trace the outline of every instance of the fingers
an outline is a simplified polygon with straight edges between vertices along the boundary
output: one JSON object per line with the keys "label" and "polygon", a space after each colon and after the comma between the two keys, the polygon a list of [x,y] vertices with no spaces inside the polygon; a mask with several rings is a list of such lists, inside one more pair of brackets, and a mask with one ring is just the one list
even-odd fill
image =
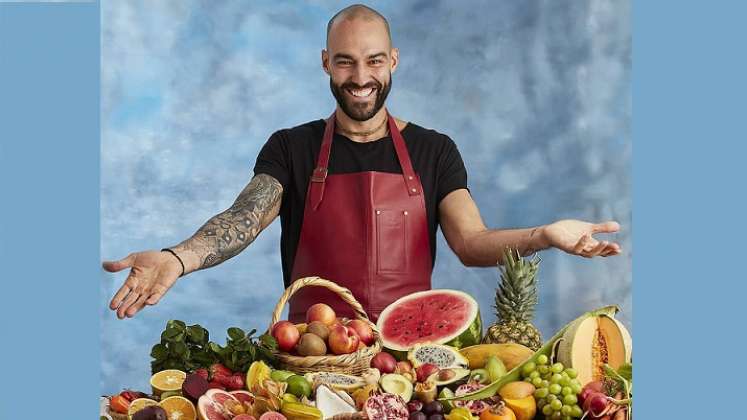
{"label": "fingers", "polygon": [[153,289],[154,289],[148,298],[145,302],[146,305],[154,305],[158,303],[167,290],[168,289],[160,285],[156,285]]}
{"label": "fingers", "polygon": [[614,243],[610,243],[605,250],[600,253],[600,256],[604,257],[617,255],[621,253],[621,248],[618,244]]}
{"label": "fingers", "polygon": [[619,223],[612,221],[608,221],[602,223],[596,224],[592,226],[592,233],[614,233],[619,231],[620,227]]}
{"label": "fingers", "polygon": [[131,318],[139,311],[144,307],[146,300],[148,296],[145,294],[140,294],[130,307],[124,312],[126,316]]}
{"label": "fingers", "polygon": [[583,256],[590,258],[600,255],[605,249],[610,244],[606,241],[601,241],[594,247],[589,251],[588,252],[584,252]]}
{"label": "fingers", "polygon": [[590,247],[590,242],[591,244],[592,239],[591,235],[585,235],[581,237],[581,238],[574,247],[573,252],[574,254],[581,255],[583,251]]}
{"label": "fingers", "polygon": [[123,270],[123,269],[132,267],[135,259],[135,254],[131,254],[126,257],[118,261],[103,261],[102,266],[107,272],[117,272]]}
{"label": "fingers", "polygon": [[128,279],[117,292],[110,303],[110,309],[114,310],[118,308],[121,304],[124,298],[130,293],[132,289],[130,279]]}
{"label": "fingers", "polygon": [[127,310],[137,301],[141,294],[139,290],[133,289],[135,290],[131,290],[117,310],[117,315],[119,319],[123,319],[126,315]]}

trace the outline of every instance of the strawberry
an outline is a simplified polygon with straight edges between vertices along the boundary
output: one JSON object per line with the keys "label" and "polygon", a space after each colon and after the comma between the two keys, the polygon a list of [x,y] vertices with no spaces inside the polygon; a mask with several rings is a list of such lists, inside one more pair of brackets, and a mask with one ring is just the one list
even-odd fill
{"label": "strawberry", "polygon": [[222,384],[215,381],[209,382],[208,389],[217,389],[226,390],[226,389]]}
{"label": "strawberry", "polygon": [[207,369],[203,368],[198,368],[200,369],[195,370],[194,374],[195,373],[207,380],[209,379],[209,373]]}
{"label": "strawberry", "polygon": [[230,376],[219,379],[219,382],[224,385],[227,389],[232,391],[235,390],[239,390],[244,389],[245,381],[243,375],[237,373]]}
{"label": "strawberry", "polygon": [[123,395],[117,395],[110,398],[110,406],[111,410],[121,414],[127,414],[130,403]]}
{"label": "strawberry", "polygon": [[215,380],[222,377],[230,376],[234,373],[230,369],[219,363],[215,363],[209,367],[209,374],[210,372],[209,379],[211,380]]}

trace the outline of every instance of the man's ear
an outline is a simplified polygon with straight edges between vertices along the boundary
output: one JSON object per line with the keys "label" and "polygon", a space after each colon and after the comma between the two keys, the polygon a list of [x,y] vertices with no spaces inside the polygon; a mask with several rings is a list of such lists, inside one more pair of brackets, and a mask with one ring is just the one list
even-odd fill
{"label": "man's ear", "polygon": [[321,56],[322,66],[323,70],[329,75],[330,75],[329,62],[329,55],[326,49],[321,50]]}
{"label": "man's ear", "polygon": [[394,73],[398,65],[399,61],[399,52],[398,48],[392,48],[390,53],[391,57],[391,73]]}

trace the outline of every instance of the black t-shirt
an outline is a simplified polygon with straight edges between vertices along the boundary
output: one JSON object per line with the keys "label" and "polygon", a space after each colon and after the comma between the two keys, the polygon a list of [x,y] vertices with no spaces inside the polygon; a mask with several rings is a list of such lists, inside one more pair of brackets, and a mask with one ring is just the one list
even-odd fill
{"label": "black t-shirt", "polygon": [[[320,119],[288,129],[283,129],[273,133],[258,155],[254,170],[255,174],[267,174],[277,179],[283,185],[283,197],[280,211],[281,225],[281,255],[285,286],[290,286],[290,276],[302,226],[306,194],[309,180],[316,165],[325,127],[325,120]],[[467,173],[460,154],[455,144],[448,136],[410,122],[401,131],[415,171],[419,176],[423,185],[430,240],[432,259],[435,263],[436,235],[438,227],[438,203],[450,192],[467,187]],[[369,171],[403,173],[390,136],[362,144],[335,132],[332,144],[328,169],[328,175]]]}

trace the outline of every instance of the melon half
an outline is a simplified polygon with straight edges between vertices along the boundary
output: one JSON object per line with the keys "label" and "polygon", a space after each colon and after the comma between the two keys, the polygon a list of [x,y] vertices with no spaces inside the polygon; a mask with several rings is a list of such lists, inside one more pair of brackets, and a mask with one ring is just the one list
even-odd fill
{"label": "melon half", "polygon": [[606,315],[600,315],[585,318],[572,324],[564,334],[558,346],[557,359],[566,367],[574,368],[577,372],[579,380],[583,386],[590,382],[603,379],[604,375],[603,367],[605,363],[615,370],[625,363],[630,363],[632,358],[632,338],[623,324],[614,318]]}
{"label": "melon half", "polygon": [[443,344],[459,348],[481,343],[482,327],[478,304],[469,294],[460,291],[445,289],[437,289],[413,293],[405,296],[388,305],[380,314],[377,325],[384,346],[391,351],[409,351],[415,344],[430,343]]}

